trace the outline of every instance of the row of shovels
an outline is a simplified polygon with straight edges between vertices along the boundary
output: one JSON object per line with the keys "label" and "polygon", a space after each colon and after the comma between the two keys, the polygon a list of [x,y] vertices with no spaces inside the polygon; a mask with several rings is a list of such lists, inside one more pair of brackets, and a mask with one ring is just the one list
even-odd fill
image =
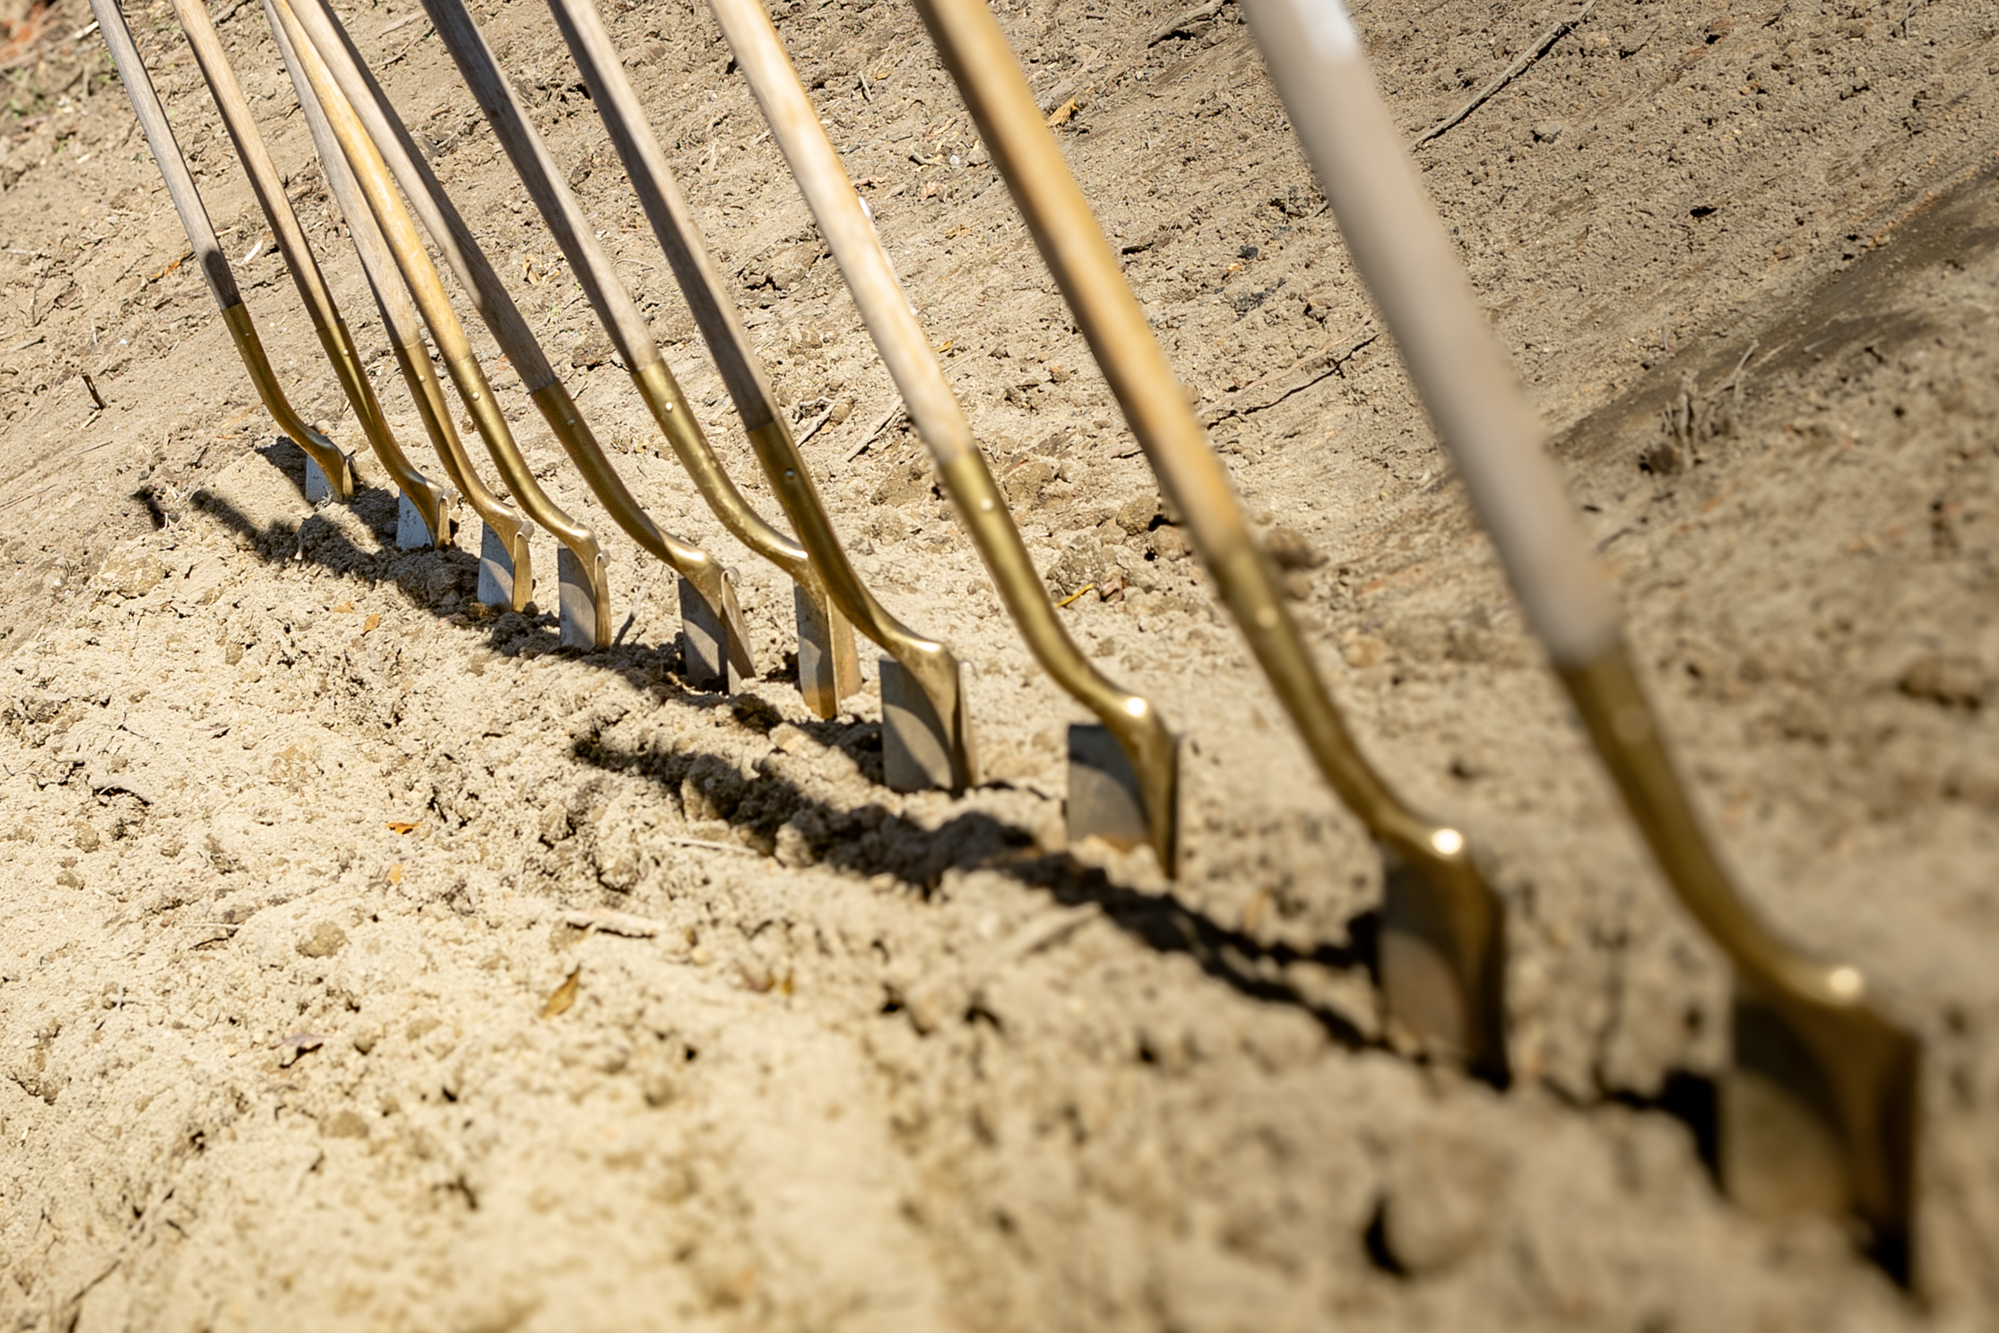
{"label": "row of shovels", "polygon": [[[1773,933],[1735,890],[1678,777],[1624,644],[1615,601],[1540,439],[1538,423],[1414,172],[1341,0],[1243,0],[1252,30],[1345,238],[1533,626],[1666,879],[1734,965],[1733,1058],[1718,1095],[1719,1176],[1731,1197],[1759,1216],[1811,1210],[1854,1219],[1876,1258],[1911,1282],[1920,1042],[1878,1008],[1859,969],[1814,958]],[[479,600],[521,611],[533,596],[530,538],[539,527],[556,538],[561,642],[591,650],[612,641],[606,558],[594,528],[549,497],[526,462],[431,255],[441,255],[548,427],[613,522],[679,576],[683,668],[690,686],[730,691],[756,671],[729,572],[708,552],[659,528],[620,478],[489,260],[326,0],[261,0],[406,385],[449,485],[423,474],[396,440],[201,0],[173,0],[180,22],[364,438],[400,489],[399,544],[448,546],[465,507],[482,523]],[[1505,910],[1462,832],[1414,813],[1358,750],[1282,597],[1278,580],[985,0],[914,0],[1138,442],[1252,651],[1328,783],[1370,831],[1386,866],[1377,968],[1398,1047],[1505,1081]],[[551,11],[712,356],[791,535],[752,509],[711,447],[613,262],[462,0],[423,0],[425,11],[546,223],[662,434],[723,527],[793,580],[799,686],[808,708],[830,718],[861,688],[854,632],[880,646],[885,781],[895,790],[962,789],[980,780],[959,659],[882,608],[849,561],[741,319],[593,0],[549,0]],[[1038,663],[1098,720],[1069,732],[1070,835],[1151,848],[1168,875],[1176,870],[1178,741],[1150,702],[1106,678],[1066,633],[909,300],[760,0],[709,1],[949,496]],[[350,456],[294,412],[271,368],[116,0],[91,4],[226,326],[273,421],[308,454],[308,497],[349,499],[356,483]],[[440,364],[499,478],[489,486],[466,448],[433,362]]]}

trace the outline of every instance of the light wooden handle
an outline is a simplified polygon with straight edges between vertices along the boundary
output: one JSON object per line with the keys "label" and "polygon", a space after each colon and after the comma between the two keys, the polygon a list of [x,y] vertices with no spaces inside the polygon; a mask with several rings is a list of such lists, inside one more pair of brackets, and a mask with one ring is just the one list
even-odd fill
{"label": "light wooden handle", "polygon": [[1559,667],[1581,666],[1609,652],[1619,640],[1618,616],[1608,586],[1543,443],[1541,425],[1476,298],[1382,100],[1341,0],[1244,0],[1250,24],[1338,221],[1342,237],[1394,336],[1400,354],[1496,546],[1533,626]]}
{"label": "light wooden handle", "polygon": [[854,188],[844,170],[760,0],[711,0],[711,7],[831,251],[856,304],[912,418],[941,467],[948,467],[973,448],[969,429]]}
{"label": "light wooden handle", "polygon": [[612,336],[630,371],[637,371],[661,358],[646,322],[569,189],[546,146],[517,101],[490,48],[460,0],[423,0],[424,8],[546,222],[604,327]]}
{"label": "light wooden handle", "polygon": [[263,0],[266,17],[286,68],[334,199],[347,225],[392,343],[409,349],[423,346],[420,317],[396,273],[393,257],[321,107],[310,86],[282,23],[268,0]]}
{"label": "light wooden handle", "polygon": [[91,0],[91,7],[189,241],[194,256],[220,309],[226,310],[243,302],[240,293],[151,81],[116,0]]}
{"label": "light wooden handle", "polygon": [[747,431],[753,432],[781,418],[772,388],[733,302],[726,297],[722,280],[684,197],[678,188],[650,122],[633,89],[601,17],[591,0],[549,0],[552,12],[591,93],[646,214]]}
{"label": "light wooden handle", "polygon": [[338,312],[271,159],[202,0],[175,0],[174,8],[264,214],[271,225],[278,246],[317,327],[327,328],[339,322]]}
{"label": "light wooden handle", "polygon": [[385,95],[323,0],[297,0],[291,11],[365,129],[405,197],[457,277],[472,296],[475,307],[531,395],[558,382],[553,369],[500,278],[479,247],[471,231],[428,166]]}

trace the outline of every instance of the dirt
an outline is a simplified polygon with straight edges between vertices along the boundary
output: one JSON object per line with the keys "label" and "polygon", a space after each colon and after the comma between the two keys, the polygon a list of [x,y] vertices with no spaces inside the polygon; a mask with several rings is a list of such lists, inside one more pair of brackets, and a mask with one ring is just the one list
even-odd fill
{"label": "dirt", "polygon": [[[908,6],[788,3],[778,21],[1056,593],[1087,591],[1064,611],[1082,644],[1188,735],[1184,876],[1063,837],[1063,727],[1079,718],[1008,629],[705,8],[626,5],[610,24],[800,428],[837,524],[890,609],[967,657],[987,783],[959,798],[884,789],[877,704],[819,723],[787,680],[790,590],[719,530],[674,465],[415,6],[355,10],[352,28],[647,506],[737,565],[763,676],[732,700],[681,684],[672,580],[604,522],[515,387],[495,375],[543,484],[607,535],[619,646],[558,651],[553,615],[480,615],[471,554],[396,551],[393,496],[371,459],[353,506],[305,504],[301,457],[255,406],[108,63],[66,0],[4,21],[14,90],[0,142],[0,1072],[0,1318],[16,1329],[433,1328],[1078,1329],[1988,1327],[1999,1312],[1999,503],[1999,15],[1973,1],[1604,0],[1518,80],[1416,155],[1619,583],[1635,646],[1702,805],[1754,902],[1792,938],[1861,966],[1926,1044],[1917,1300],[1834,1222],[1747,1218],[1714,1185],[1711,1082],[1726,1060],[1727,971],[1650,869],[1532,641],[1369,306],[1233,6],[1148,44],[1179,2],[1027,3],[1001,12],[1076,170],[1288,579],[1321,661],[1371,756],[1415,802],[1468,828],[1508,899],[1512,1082],[1503,1089],[1405,1059],[1386,1042],[1369,965],[1380,862],[1311,768],[1214,599]],[[482,0],[475,9],[617,255],[726,462],[767,515],[775,507],[544,9]],[[299,406],[360,445],[166,5],[130,12],[264,337]],[[1412,136],[1448,116],[1568,10],[1372,0],[1355,14],[1397,118]],[[403,439],[422,439],[254,4],[221,30]]]}

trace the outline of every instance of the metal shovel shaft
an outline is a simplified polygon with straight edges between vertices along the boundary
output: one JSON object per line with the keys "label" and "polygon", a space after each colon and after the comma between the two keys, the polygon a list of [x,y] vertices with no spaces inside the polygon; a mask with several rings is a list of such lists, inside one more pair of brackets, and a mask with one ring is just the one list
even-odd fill
{"label": "metal shovel shaft", "polygon": [[[425,0],[426,10],[584,290],[602,326],[615,343],[642,397],[710,508],[733,535],[822,599],[821,582],[802,547],[775,529],[751,508],[709,445],[636,304],[533,125],[519,105],[494,56],[469,13],[458,0]],[[746,674],[752,669],[745,658],[737,667]]]}
{"label": "metal shovel shaft", "polygon": [[1321,678],[1229,481],[1038,108],[1003,32],[983,0],[918,0],[918,8],[1032,234],[1163,489],[1186,517],[1193,541],[1266,677],[1324,776],[1373,835],[1386,863],[1381,973],[1392,1017],[1405,1021],[1416,1044],[1450,1051],[1496,1078],[1504,1074],[1504,907],[1480,872],[1462,833],[1418,817],[1392,792],[1360,752]]}
{"label": "metal shovel shaft", "polygon": [[278,427],[319,464],[338,499],[353,496],[353,475],[344,453],[299,418],[277,381],[177,142],[116,0],[92,0],[93,13],[163,178],[194,255],[257,392]]}
{"label": "metal shovel shaft", "polygon": [[834,603],[860,632],[885,649],[916,681],[950,738],[952,785],[959,788],[977,782],[976,754],[960,688],[959,663],[944,645],[920,635],[888,613],[854,570],[773,394],[769,379],[718,273],[600,18],[590,0],[550,0],[551,8],[632,181],[635,190],[728,389],[764,473]]}
{"label": "metal shovel shaft", "polygon": [[[660,529],[639,505],[596,440],[471,231],[421,156],[388,100],[324,0],[299,0],[293,13],[370,136],[394,178],[463,285],[555,437],[599,501],[635,542],[690,580],[719,619],[733,619],[721,567],[705,551]],[[564,529],[538,514],[515,487],[530,515],[562,537]],[[745,657],[738,665],[749,675],[755,668]],[[739,641],[734,650],[747,653]]]}
{"label": "metal shovel shaft", "polygon": [[533,579],[528,527],[522,513],[488,487],[465,449],[423,337],[423,325],[391,251],[307,75],[304,64],[271,0],[263,0],[263,9],[321,161],[331,191],[346,223],[409,393],[445,471],[509,559],[511,567],[504,592],[511,610],[523,611],[532,599]]}
{"label": "metal shovel shaft", "polygon": [[344,392],[369,443],[383,465],[421,515],[435,545],[448,544],[450,495],[415,469],[390,430],[346,326],[287,196],[213,25],[199,0],[175,0],[176,13],[291,275]]}
{"label": "metal shovel shaft", "polygon": [[591,530],[571,518],[547,497],[524,460],[448,299],[440,277],[424,249],[413,218],[396,195],[380,151],[287,0],[272,0],[272,7],[391,252],[404,281],[429,328],[462,401],[505,484],[532,520],[554,533],[576,557],[598,594],[592,631],[595,644],[609,644],[611,633],[603,555]]}
{"label": "metal shovel shaft", "polygon": [[711,0],[723,27],[879,351],[980,555],[1036,659],[1064,689],[1090,709],[1117,740],[1139,781],[1154,849],[1167,873],[1175,871],[1176,741],[1150,702],[1109,681],[1076,646],[1059,619],[983,455],[865,212],[760,0]]}
{"label": "metal shovel shaft", "polygon": [[1295,719],[1313,756],[1345,803],[1372,828],[1386,827],[1402,807],[1360,755],[1314,666],[1295,622],[1285,609],[1276,578],[1253,540],[1241,503],[1153,335],[1100,228],[1041,117],[1006,39],[982,0],[919,0],[920,11],[1026,221],[1164,489],[1185,517],[1195,544],[1281,701]]}
{"label": "metal shovel shaft", "polygon": [[[1695,812],[1625,648],[1608,585],[1541,442],[1538,421],[1473,295],[1466,275],[1412,167],[1341,0],[1244,0],[1251,26],[1354,257],[1521,599],[1630,811],[1682,903],[1734,961],[1745,998],[1784,1031],[1765,1045],[1783,1046],[1789,1097],[1809,1113],[1766,1137],[1769,1154],[1723,1148],[1736,1176],[1730,1188],[1795,1202],[1840,1200],[1874,1225],[1877,1245],[1906,1255],[1912,1208],[1918,1042],[1872,1007],[1859,969],[1812,958],[1780,938],[1741,898]],[[1834,1160],[1800,1168],[1779,1161],[1797,1156],[1774,1146],[1814,1115],[1837,1122]],[[1736,1120],[1772,1122],[1776,1099],[1751,1097],[1769,1112]],[[1808,1179],[1838,1174],[1841,1182]]]}

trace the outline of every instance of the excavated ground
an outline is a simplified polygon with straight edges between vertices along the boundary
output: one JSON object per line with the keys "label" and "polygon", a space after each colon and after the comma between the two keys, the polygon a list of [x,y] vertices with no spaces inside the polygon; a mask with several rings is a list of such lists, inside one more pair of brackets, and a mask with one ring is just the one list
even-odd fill
{"label": "excavated ground", "polygon": [[[255,406],[125,103],[77,3],[11,13],[0,181],[0,1319],[13,1329],[682,1329],[1987,1328],[1999,1310],[1999,390],[1999,15],[1983,0],[1604,0],[1509,87],[1416,155],[1619,583],[1634,645],[1704,808],[1755,903],[1796,940],[1862,966],[1924,1042],[1919,1304],[1826,1221],[1755,1221],[1720,1198],[1707,1117],[1726,1048],[1727,973],[1642,855],[1542,661],[1354,274],[1234,7],[1171,28],[1180,0],[1026,0],[1001,15],[1144,304],[1287,574],[1297,612],[1366,749],[1411,800],[1468,828],[1508,899],[1513,1082],[1502,1089],[1411,1062],[1386,1042],[1368,960],[1380,862],[1312,769],[1210,593],[910,8],[898,0],[785,3],[778,22],[1055,590],[1081,643],[1187,734],[1184,877],[1062,837],[1063,727],[1083,714],[1034,669],[961,535],[706,9],[677,1],[614,6],[610,24],[800,428],[836,520],[885,603],[967,657],[988,782],[959,799],[883,789],[877,705],[820,724],[786,681],[790,589],[722,534],[676,469],[427,24],[410,0],[350,11],[350,25],[651,512],[737,564],[764,674],[733,700],[683,686],[670,574],[611,533],[617,648],[558,651],[551,615],[478,615],[467,553],[398,553],[380,468],[355,505],[306,506],[300,456]],[[546,11],[525,0],[480,0],[475,9],[609,241],[721,452],[766,514],[773,504]],[[359,444],[167,6],[129,11],[265,338],[300,407]],[[1561,6],[1362,0],[1355,14],[1397,118],[1412,135],[1446,116],[1569,11]],[[231,6],[221,31],[404,440],[422,440],[255,4]],[[503,371],[509,413],[556,498],[610,529]]]}

